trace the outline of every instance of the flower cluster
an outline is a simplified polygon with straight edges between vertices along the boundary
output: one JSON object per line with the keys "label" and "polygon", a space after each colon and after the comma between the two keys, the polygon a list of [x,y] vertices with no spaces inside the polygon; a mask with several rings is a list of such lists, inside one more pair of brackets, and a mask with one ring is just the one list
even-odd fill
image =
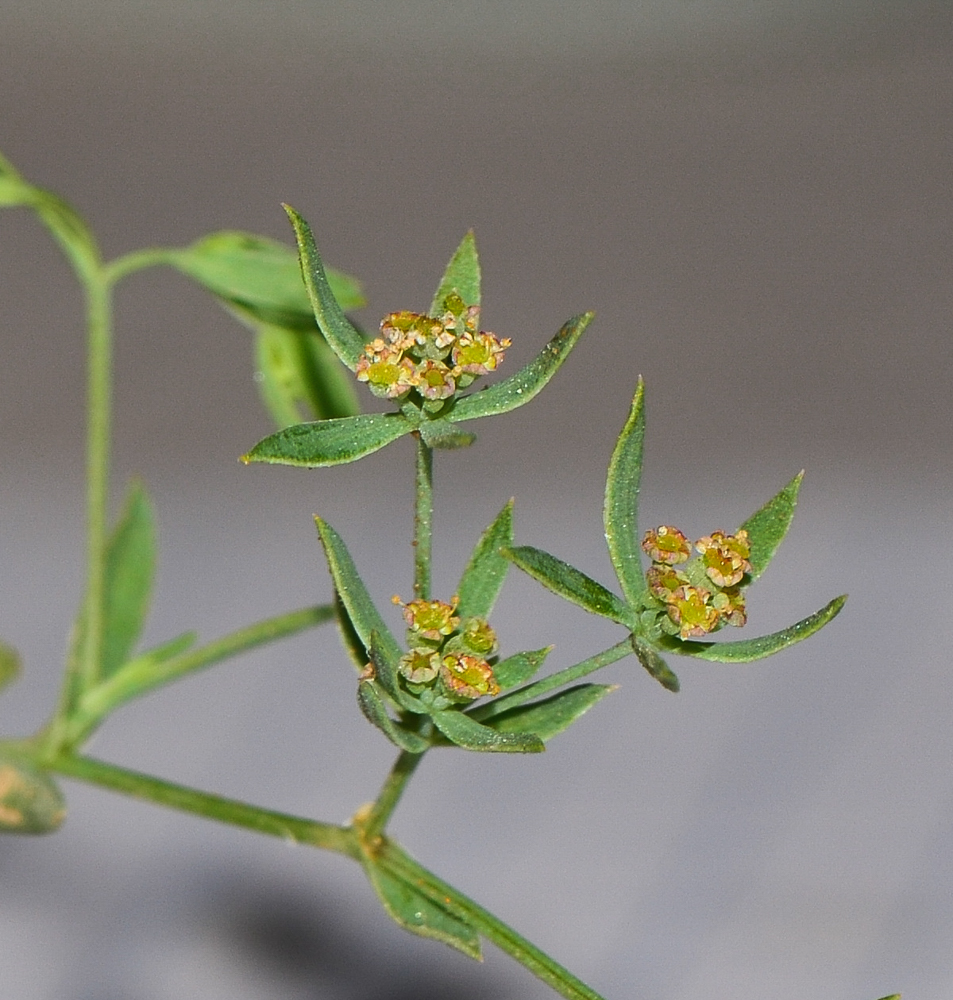
{"label": "flower cluster", "polygon": [[458,294],[452,293],[444,299],[442,316],[434,317],[406,311],[388,314],[380,323],[380,336],[367,344],[356,368],[356,379],[366,383],[374,395],[401,400],[413,390],[420,395],[427,410],[439,409],[458,389],[467,388],[477,377],[495,371],[512,341],[478,329],[479,306],[466,306]]}
{"label": "flower cluster", "polygon": [[395,595],[393,602],[403,607],[403,616],[408,627],[407,636],[409,651],[399,660],[398,669],[414,693],[420,694],[426,688],[436,688],[450,701],[470,701],[483,696],[495,696],[500,690],[488,659],[497,651],[496,633],[484,619],[473,617],[462,620],[455,614],[459,598],[454,597],[450,603],[434,600],[415,599],[405,604]]}
{"label": "flower cluster", "polygon": [[[645,533],[641,546],[653,562],[646,575],[651,596],[663,605],[665,613],[659,620],[661,630],[684,639],[699,638],[726,625],[743,626],[747,619],[742,589],[745,575],[751,570],[748,534],[743,528],[732,536],[716,531],[695,541],[694,546],[678,528],[664,525]],[[699,556],[689,563],[693,546]]]}

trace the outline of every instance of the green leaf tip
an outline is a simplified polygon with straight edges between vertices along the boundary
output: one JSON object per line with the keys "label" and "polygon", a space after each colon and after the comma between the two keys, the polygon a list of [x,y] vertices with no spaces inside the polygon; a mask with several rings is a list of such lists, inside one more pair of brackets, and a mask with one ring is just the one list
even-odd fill
{"label": "green leaf tip", "polygon": [[434,295],[429,312],[431,316],[440,316],[444,311],[444,300],[454,292],[458,294],[466,306],[479,306],[481,294],[481,272],[474,233],[471,228],[465,235],[450,260]]}
{"label": "green leaf tip", "polygon": [[751,565],[749,577],[752,582],[762,575],[788,531],[792,521],[800,488],[804,475],[803,469],[772,498],[742,524],[739,528],[747,531],[750,548],[749,560]]}

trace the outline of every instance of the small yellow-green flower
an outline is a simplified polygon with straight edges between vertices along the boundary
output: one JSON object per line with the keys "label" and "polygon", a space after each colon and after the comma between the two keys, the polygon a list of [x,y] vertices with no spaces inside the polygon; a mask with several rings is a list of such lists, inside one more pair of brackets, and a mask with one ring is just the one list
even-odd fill
{"label": "small yellow-green flower", "polygon": [[456,371],[473,375],[483,375],[495,370],[504,358],[506,349],[512,344],[509,338],[499,339],[492,333],[480,331],[476,333],[464,332],[457,340],[452,352],[452,358]]}
{"label": "small yellow-green flower", "polygon": [[703,589],[690,586],[683,586],[676,591],[667,607],[669,616],[675,624],[679,626],[679,634],[682,639],[699,638],[713,631],[719,622],[719,613],[708,601],[711,595]]}
{"label": "small yellow-green flower", "polygon": [[456,383],[452,371],[443,362],[436,360],[426,360],[416,368],[414,375],[414,386],[425,399],[436,400],[444,399],[452,395],[456,390]]}
{"label": "small yellow-green flower", "polygon": [[365,346],[364,353],[358,362],[355,373],[358,380],[366,382],[373,393],[386,398],[398,398],[406,394],[414,387],[416,374],[412,363],[404,357],[399,349],[379,337]]}
{"label": "small yellow-green flower", "polygon": [[437,676],[440,666],[440,654],[433,650],[414,648],[400,658],[398,665],[399,672],[410,682],[420,684],[430,683]]}
{"label": "small yellow-green flower", "polygon": [[736,535],[726,535],[719,530],[698,540],[695,544],[696,550],[701,554],[707,575],[711,581],[720,587],[730,587],[739,583],[744,575],[752,569],[749,560],[750,552],[747,531],[741,528]]}
{"label": "small yellow-green flower", "polygon": [[445,688],[453,696],[465,699],[474,699],[485,695],[494,696],[499,693],[500,688],[493,675],[492,668],[484,659],[474,655],[463,653],[447,653],[442,658],[440,672]]}
{"label": "small yellow-green flower", "polygon": [[690,582],[687,576],[670,565],[655,563],[645,572],[650,592],[657,598],[667,603],[671,601],[676,591]]}
{"label": "small yellow-green flower", "polygon": [[744,596],[739,587],[733,587],[717,592],[712,599],[712,605],[718,612],[722,623],[737,627],[743,627],[747,621],[747,615]]}
{"label": "small yellow-green flower", "polygon": [[[454,597],[451,603],[434,600],[415,599],[404,605],[403,616],[410,629],[425,639],[439,642],[442,637],[450,635],[459,624],[460,619],[455,614],[458,598]],[[399,597],[395,596],[392,603],[402,604]]]}
{"label": "small yellow-green flower", "polygon": [[497,639],[495,631],[484,619],[474,617],[464,620],[460,635],[460,641],[469,651],[484,657],[490,656],[497,650]]}
{"label": "small yellow-green flower", "polygon": [[654,562],[671,565],[675,565],[687,561],[691,554],[691,546],[686,536],[678,529],[667,525],[663,525],[656,529],[647,531],[642,542],[642,548]]}

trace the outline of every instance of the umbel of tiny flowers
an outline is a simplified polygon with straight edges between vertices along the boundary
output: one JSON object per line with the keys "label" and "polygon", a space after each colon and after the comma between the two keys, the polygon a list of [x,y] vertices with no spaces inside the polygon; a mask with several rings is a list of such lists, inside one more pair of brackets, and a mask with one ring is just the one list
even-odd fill
{"label": "umbel of tiny flowers", "polygon": [[293,465],[314,468],[352,462],[374,452],[402,436],[415,432],[429,448],[458,448],[470,445],[476,437],[459,426],[474,419],[501,414],[526,404],[542,390],[564,362],[592,318],[590,312],[570,319],[531,362],[504,381],[467,393],[477,379],[497,372],[512,341],[480,329],[480,268],[473,234],[468,232],[450,260],[427,313],[405,311],[388,313],[380,324],[379,334],[369,342],[344,314],[334,295],[309,226],[293,209],[286,208],[296,234],[303,273],[318,328],[337,358],[376,396],[392,401],[397,411],[362,414],[294,424],[262,440],[243,457],[243,461]]}

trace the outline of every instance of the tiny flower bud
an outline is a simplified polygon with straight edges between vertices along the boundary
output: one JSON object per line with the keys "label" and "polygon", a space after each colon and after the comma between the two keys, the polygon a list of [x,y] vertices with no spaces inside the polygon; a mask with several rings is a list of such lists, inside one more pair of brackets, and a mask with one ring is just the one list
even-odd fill
{"label": "tiny flower bud", "polygon": [[462,644],[470,651],[483,657],[488,657],[496,651],[497,645],[497,639],[494,629],[483,619],[474,617],[466,619],[463,623],[460,636]]}
{"label": "tiny flower bud", "polygon": [[669,526],[663,525],[655,530],[650,530],[646,532],[642,542],[642,548],[654,562],[672,565],[681,564],[689,559],[691,552],[691,547],[686,536],[676,528]]}

